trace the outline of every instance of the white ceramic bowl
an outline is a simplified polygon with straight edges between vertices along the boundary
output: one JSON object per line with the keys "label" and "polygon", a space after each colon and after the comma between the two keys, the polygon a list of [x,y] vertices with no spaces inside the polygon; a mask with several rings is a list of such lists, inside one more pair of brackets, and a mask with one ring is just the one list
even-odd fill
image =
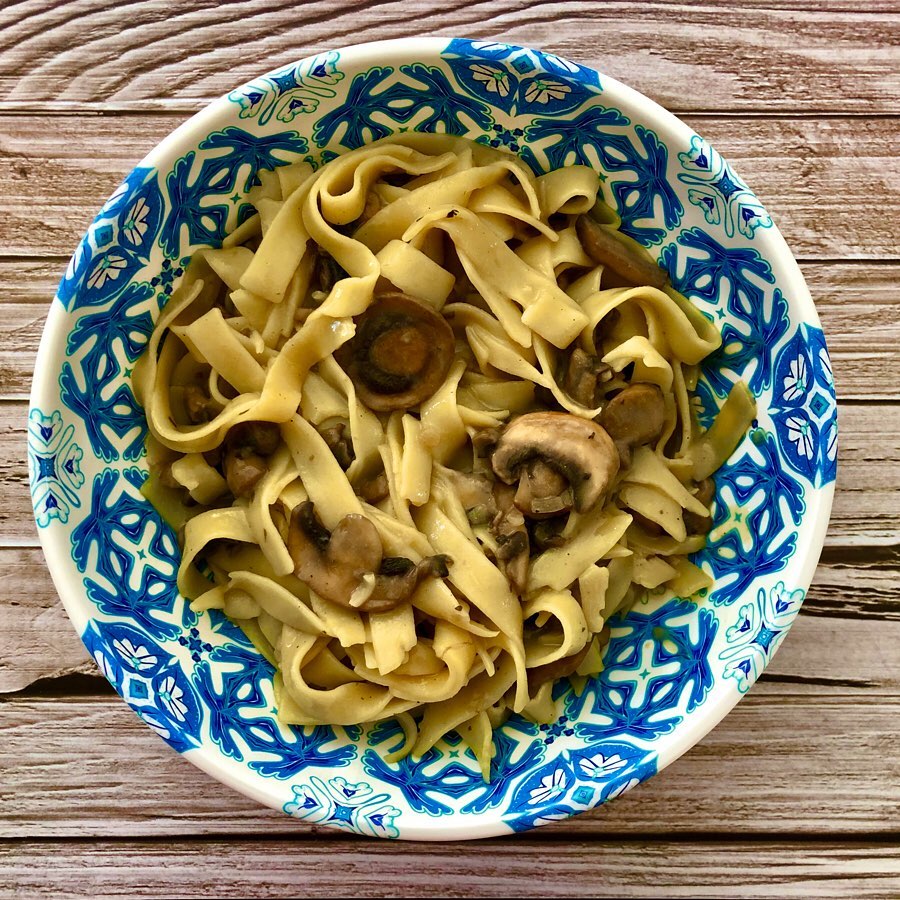
{"label": "white ceramic bowl", "polygon": [[[410,39],[330,51],[263,76],[208,106],[155,147],[106,203],[75,252],[51,309],[37,362],[29,425],[30,488],[48,565],[72,621],[101,670],[140,717],[175,749],[222,782],[298,818],[374,836],[420,839],[475,838],[525,829],[598,805],[647,778],[690,748],[731,709],[763,670],[799,609],[821,550],[832,501],[836,451],[836,407],[828,355],[816,313],[795,261],[759,201],[718,153],[679,120],[645,97],[595,71],[535,50],[466,40]],[[194,615],[176,589],[177,541],[138,490],[146,474],[143,416],[131,393],[130,372],[190,253],[218,242],[248,211],[243,199],[258,169],[307,158],[313,164],[399,130],[449,131],[516,152],[538,170],[582,161],[602,174],[604,198],[621,213],[624,229],[657,256],[679,288],[724,330],[724,348],[708,361],[697,399],[701,420],[709,421],[735,379],[747,381],[758,400],[758,421],[717,478],[715,525],[698,562],[716,578],[714,588],[698,602],[659,598],[614,621],[603,672],[580,697],[566,691],[557,724],[538,727],[516,718],[499,730],[492,782],[485,785],[463,743],[447,740],[418,762],[385,763],[383,751],[397,741],[397,727],[292,729],[274,719],[271,667],[220,613]]]}

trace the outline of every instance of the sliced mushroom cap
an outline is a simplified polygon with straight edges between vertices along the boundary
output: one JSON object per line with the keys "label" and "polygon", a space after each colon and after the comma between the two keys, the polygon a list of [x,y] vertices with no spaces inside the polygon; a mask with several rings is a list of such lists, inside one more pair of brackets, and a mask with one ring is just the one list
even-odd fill
{"label": "sliced mushroom cap", "polygon": [[378,503],[388,497],[390,493],[390,488],[386,473],[383,471],[375,475],[368,478],[360,484],[356,489],[357,495],[368,502],[374,504]]}
{"label": "sliced mushroom cap", "polygon": [[259,482],[265,475],[268,469],[266,460],[258,454],[248,453],[241,455],[236,452],[226,452],[223,463],[224,476],[229,489],[235,498],[250,496]]}
{"label": "sliced mushroom cap", "polygon": [[348,470],[355,458],[355,452],[349,430],[344,422],[340,422],[330,427],[321,429],[320,433],[340,466],[344,471]]}
{"label": "sliced mushroom cap", "polygon": [[566,361],[562,381],[563,390],[576,402],[587,408],[594,409],[598,404],[599,386],[612,378],[612,368],[607,364],[602,362],[599,357],[589,354],[581,348],[574,348]]}
{"label": "sliced mushroom cap", "polygon": [[311,502],[307,501],[294,509],[290,522],[287,545],[295,566],[294,574],[321,597],[343,606],[370,613],[385,612],[409,600],[421,580],[430,576],[447,577],[449,558],[442,556],[429,557],[416,564],[405,558],[384,558],[381,540],[373,523],[363,515],[345,515],[331,533],[322,525]]}
{"label": "sliced mushroom cap", "polygon": [[624,389],[609,401],[602,411],[599,420],[617,446],[624,462],[630,460],[631,449],[655,441],[660,437],[665,424],[666,412],[662,391],[657,385],[645,383],[635,383]]}
{"label": "sliced mushroom cap", "polygon": [[578,217],[576,224],[577,234],[585,251],[591,258],[612,270],[625,282],[633,286],[648,285],[661,290],[669,283],[668,275],[643,248],[617,236],[614,231],[599,224],[589,214],[583,214]]}
{"label": "sliced mushroom cap", "polygon": [[384,559],[371,591],[357,608],[370,612],[380,612],[387,611],[410,599],[421,581],[429,577],[448,577],[449,556],[436,555],[431,557],[426,557],[417,564],[404,557],[393,557]]}
{"label": "sliced mushroom cap", "polygon": [[441,315],[425,303],[403,293],[387,293],[379,296],[356,320],[356,335],[336,353],[337,358],[356,386],[360,399],[373,410],[390,411],[414,407],[432,395],[444,381],[454,358],[455,339],[451,327]]}
{"label": "sliced mushroom cap", "polygon": [[492,466],[497,477],[509,485],[519,479],[526,463],[538,459],[567,480],[573,494],[574,508],[581,513],[594,506],[607,491],[619,468],[619,455],[612,440],[603,427],[597,423],[568,413],[556,412],[538,412],[524,415],[512,421],[503,433],[492,457]]}
{"label": "sliced mushroom cap", "polygon": [[331,533],[318,520],[313,504],[307,501],[297,506],[293,511],[290,522],[287,545],[295,566],[294,574],[321,597],[344,606],[350,606],[351,595],[361,584],[364,575],[378,572],[382,563],[383,551],[380,538],[374,524],[362,515],[348,515],[341,520]]}

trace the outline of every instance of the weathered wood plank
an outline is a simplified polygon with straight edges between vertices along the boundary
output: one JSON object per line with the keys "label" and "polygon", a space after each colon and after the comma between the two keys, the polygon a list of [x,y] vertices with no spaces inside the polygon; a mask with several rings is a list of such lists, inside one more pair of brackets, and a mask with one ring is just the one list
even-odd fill
{"label": "weathered wood plank", "polygon": [[421,0],[357,3],[348,0],[217,4],[194,0],[180,4],[177,16],[153,0],[129,3],[125,15],[113,0],[82,0],[61,4],[33,1],[13,4],[0,14],[0,98],[9,102],[170,103],[190,110],[197,100],[214,97],[267,70],[320,51],[364,41],[424,34],[502,40],[557,52],[620,79],[675,110],[741,110],[895,112],[898,84],[894,45],[897,34],[895,4],[787,2],[603,3],[555,2],[525,5],[517,0],[489,0],[480,3],[452,0],[438,5]]}
{"label": "weathered wood plank", "polygon": [[610,896],[626,898],[680,897],[751,898],[878,898],[895,897],[900,871],[900,848],[869,842],[806,844],[800,841],[747,842],[609,841],[552,843],[506,839],[462,848],[459,843],[407,845],[341,839],[313,845],[261,840],[213,841],[179,847],[162,843],[116,842],[76,845],[62,843],[16,844],[0,849],[0,877],[18,893],[5,896],[100,897],[166,896],[275,898],[295,896],[301,884],[303,896],[406,897],[472,897],[495,896],[535,897]]}
{"label": "weathered wood plank", "polygon": [[[900,140],[900,118],[747,118],[742,120],[686,116],[686,121],[712,142],[759,194],[797,256],[827,259],[863,259],[896,258],[900,241],[900,199],[893,187],[900,179],[900,159],[891,150]],[[29,256],[68,255],[108,195],[138,161],[186,117],[172,114],[132,115],[35,115],[4,116],[0,121],[0,247],[5,253]],[[878,196],[878,227],[872,226],[871,197]]]}
{"label": "weathered wood plank", "polygon": [[[836,380],[842,400],[900,400],[900,366],[896,366],[897,348],[900,343],[900,305],[896,301],[897,286],[900,281],[900,264],[805,262],[801,267],[817,306],[828,341]],[[0,397],[7,399],[26,397],[30,389],[35,357],[49,303],[55,292],[65,266],[63,259],[13,260],[0,258]]]}
{"label": "weathered wood plank", "polygon": [[[900,543],[900,509],[896,500],[900,486],[900,405],[875,403],[844,405],[839,413],[840,436],[839,443],[838,484],[826,547],[860,546],[869,543],[888,545]],[[26,405],[23,401],[0,402],[0,542],[20,543],[34,539],[34,531],[30,521],[31,510],[25,462]]]}
{"label": "weathered wood plank", "polygon": [[[611,804],[541,830],[541,834],[683,836],[709,834],[861,835],[880,832],[900,835],[896,811],[900,802],[900,775],[896,750],[900,736],[900,700],[849,689],[843,694],[808,694],[785,685],[760,684],[698,745],[657,776]],[[0,702],[0,838],[156,836],[265,834],[309,835],[308,827],[262,807],[199,772],[165,746],[117,697],[11,700]]]}
{"label": "weathered wood plank", "polygon": [[[895,559],[892,567],[856,562],[852,564],[834,563],[820,565],[801,615],[787,640],[765,674],[768,679],[807,683],[810,691],[853,686],[876,692],[891,692],[900,687],[900,656],[895,652],[900,643],[900,559]],[[0,548],[0,605],[3,609],[0,633],[0,695],[21,691],[36,682],[74,673],[99,674],[71,626],[46,569],[40,548]]]}

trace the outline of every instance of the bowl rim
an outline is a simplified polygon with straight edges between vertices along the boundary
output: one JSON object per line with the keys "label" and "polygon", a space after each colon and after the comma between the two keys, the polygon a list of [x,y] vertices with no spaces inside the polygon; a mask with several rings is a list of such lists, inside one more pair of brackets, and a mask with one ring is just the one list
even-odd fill
{"label": "bowl rim", "polygon": [[[132,168],[157,167],[174,151],[187,151],[225,120],[232,120],[234,105],[228,95],[251,86],[254,81],[310,61],[325,52],[335,52],[352,67],[400,64],[413,61],[441,59],[453,37],[424,36],[368,42],[325,50],[278,66],[212,100],[166,135]],[[701,714],[689,715],[671,734],[661,737],[657,752],[657,772],[661,771],[704,738],[745,695],[734,690],[713,692],[703,702]],[[654,100],[590,65],[578,64],[598,74],[603,94],[616,105],[623,97],[668,145],[690,147],[692,138],[699,137],[691,127]],[[809,500],[793,561],[798,577],[791,582],[807,591],[817,566],[831,514],[835,485],[833,481],[818,487]],[[780,285],[797,311],[796,322],[821,328],[818,314],[801,270],[776,224],[765,230],[765,255],[780,265]],[[201,770],[253,800],[282,812],[282,804],[266,786],[246,777],[244,763],[229,759],[205,745],[180,753]],[[501,816],[502,807],[497,807],[490,822],[484,814],[475,820],[453,815],[433,819],[428,827],[404,825],[401,839],[417,841],[463,840],[511,835]],[[69,582],[59,529],[37,528],[39,539],[56,591],[76,631],[80,622],[86,624],[93,619],[85,610],[84,589]],[[40,340],[29,399],[29,414],[51,396],[51,380],[39,373],[54,370],[45,364],[68,334],[67,311],[53,298]],[[520,45],[498,42],[511,50],[534,50]],[[596,808],[606,801],[596,800],[588,809]],[[84,235],[73,253],[78,252]]]}

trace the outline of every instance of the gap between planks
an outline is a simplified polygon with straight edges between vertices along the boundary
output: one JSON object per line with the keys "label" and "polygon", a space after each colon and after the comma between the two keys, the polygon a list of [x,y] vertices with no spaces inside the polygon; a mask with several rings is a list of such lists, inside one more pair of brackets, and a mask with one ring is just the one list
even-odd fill
{"label": "gap between planks", "polygon": [[[743,834],[865,837],[872,833],[900,840],[896,810],[900,804],[900,780],[894,749],[900,739],[900,705],[896,697],[879,697],[863,703],[860,692],[818,697],[757,685],[702,741],[660,773],[610,804],[541,829],[540,835],[590,836],[602,834],[672,837],[724,834],[738,840]],[[310,834],[310,825],[292,821],[210,778],[170,749],[116,697],[18,701],[0,705],[0,761],[3,773],[0,810],[0,838],[63,837],[238,835],[281,833]],[[127,758],[127,768],[115,764]]]}
{"label": "gap between planks", "polygon": [[900,848],[870,841],[808,843],[796,840],[756,841],[588,841],[549,842],[516,838],[468,844],[456,842],[418,844],[344,839],[302,844],[302,853],[280,841],[250,840],[191,842],[182,847],[136,841],[130,844],[98,842],[87,851],[84,844],[22,844],[0,849],[0,879],[28,896],[99,897],[134,896],[136,889],[154,896],[226,896],[271,897],[295,896],[300,883],[305,897],[407,897],[565,897],[576,896],[736,898],[848,897],[867,898],[895,896],[900,874]]}
{"label": "gap between planks", "polygon": [[295,4],[285,0],[271,0],[262,7],[253,3],[214,4],[184,0],[172,16],[152,2],[129,2],[127,20],[112,0],[101,3],[75,1],[49,9],[24,4],[0,17],[7,40],[0,42],[0,89],[9,99],[27,102],[60,99],[67,101],[112,100],[118,102],[216,96],[265,71],[326,49],[359,42],[408,36],[414,27],[416,34],[479,37],[544,48],[622,79],[675,111],[707,101],[712,107],[733,110],[846,108],[848,96],[865,112],[891,111],[896,105],[896,79],[891,53],[892,4],[837,7],[812,3],[662,3],[608,2],[601,4],[558,2],[524,4],[518,0],[450,0],[441,4],[416,0],[359,3],[347,0]]}

